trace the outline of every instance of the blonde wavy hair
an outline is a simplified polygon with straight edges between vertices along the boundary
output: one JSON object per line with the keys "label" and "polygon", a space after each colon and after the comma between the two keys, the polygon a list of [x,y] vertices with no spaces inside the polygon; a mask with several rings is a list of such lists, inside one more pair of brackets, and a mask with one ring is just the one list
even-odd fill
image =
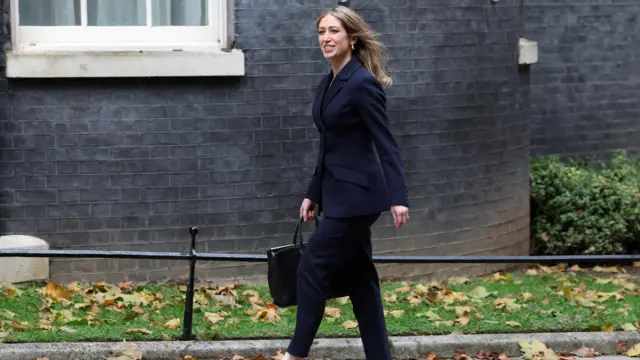
{"label": "blonde wavy hair", "polygon": [[356,40],[354,47],[353,54],[365,69],[372,73],[380,82],[385,87],[391,86],[392,82],[391,77],[387,75],[384,69],[386,61],[386,55],[383,50],[384,46],[380,41],[376,39],[376,35],[362,17],[350,8],[343,6],[339,6],[335,8],[325,9],[316,20],[316,26],[319,26],[320,21],[327,15],[332,15],[340,21],[345,29],[349,37]]}

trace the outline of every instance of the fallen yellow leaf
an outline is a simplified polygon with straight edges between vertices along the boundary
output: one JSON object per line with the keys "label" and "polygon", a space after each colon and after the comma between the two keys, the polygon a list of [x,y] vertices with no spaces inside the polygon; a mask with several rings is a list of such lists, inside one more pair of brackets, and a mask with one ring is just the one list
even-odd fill
{"label": "fallen yellow leaf", "polygon": [[419,313],[415,316],[422,317],[426,317],[430,320],[433,321],[440,320],[440,316],[437,314],[431,311],[428,311],[423,313]]}
{"label": "fallen yellow leaf", "polygon": [[393,303],[397,302],[397,294],[393,293],[387,293],[385,297],[384,298],[385,301],[389,303]]}
{"label": "fallen yellow leaf", "polygon": [[358,323],[354,321],[349,320],[342,323],[342,326],[348,329],[353,329],[357,327],[358,325]]}
{"label": "fallen yellow leaf", "polygon": [[485,287],[481,286],[478,286],[469,292],[469,296],[471,297],[480,299],[488,297],[492,294],[487,291]]}
{"label": "fallen yellow leaf", "polygon": [[517,322],[513,321],[506,321],[506,325],[513,327],[521,327],[521,324]]}
{"label": "fallen yellow leaf", "polygon": [[139,333],[148,334],[152,334],[152,331],[147,329],[141,328],[136,328],[132,329],[129,329],[125,330],[125,333]]}
{"label": "fallen yellow leaf", "polygon": [[224,316],[222,314],[218,313],[205,312],[204,318],[209,321],[212,325],[214,325],[223,320],[224,320]]}
{"label": "fallen yellow leaf", "polygon": [[117,357],[110,357],[106,359],[108,360],[142,360],[142,352],[138,350],[136,345],[132,343],[125,343],[124,346],[124,351]]}
{"label": "fallen yellow leaf", "polygon": [[473,309],[469,306],[456,306],[455,309],[456,314],[460,316],[463,316],[468,314],[472,312]]}
{"label": "fallen yellow leaf", "polygon": [[461,325],[461,326],[465,326],[469,323],[470,319],[466,317],[457,316],[455,322]]}
{"label": "fallen yellow leaf", "polygon": [[640,343],[637,344],[626,352],[625,351],[624,355],[632,357],[640,357]]}
{"label": "fallen yellow leaf", "polygon": [[617,273],[624,272],[624,269],[621,268],[617,266],[607,267],[596,266],[592,269],[594,272],[611,273]]}
{"label": "fallen yellow leaf", "polygon": [[165,328],[173,330],[173,329],[177,329],[180,325],[181,322],[179,318],[175,318],[168,321],[163,325]]}
{"label": "fallen yellow leaf", "polygon": [[338,304],[343,305],[347,304],[350,300],[351,299],[347,296],[343,297],[337,298],[335,300]]}
{"label": "fallen yellow leaf", "polygon": [[533,294],[532,294],[528,292],[523,292],[521,295],[524,302],[528,301],[534,298]]}
{"label": "fallen yellow leaf", "polygon": [[523,354],[523,358],[527,360],[558,360],[559,358],[552,350],[547,348],[544,344],[537,339],[533,338],[531,342],[525,340],[517,341],[520,347]]}
{"label": "fallen yellow leaf", "polygon": [[404,315],[405,311],[403,310],[393,310],[388,312],[391,316],[396,317],[396,318],[401,316]]}

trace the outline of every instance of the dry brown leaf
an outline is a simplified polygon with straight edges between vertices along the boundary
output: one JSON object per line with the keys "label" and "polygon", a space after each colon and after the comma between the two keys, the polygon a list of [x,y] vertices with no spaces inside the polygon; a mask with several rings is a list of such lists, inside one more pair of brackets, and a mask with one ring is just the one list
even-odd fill
{"label": "dry brown leaf", "polygon": [[133,329],[129,329],[125,330],[125,333],[137,333],[148,334],[148,335],[152,334],[152,331],[147,329],[141,328],[135,328]]}
{"label": "dry brown leaf", "polygon": [[457,315],[455,322],[461,325],[461,326],[465,326],[469,323],[470,319],[466,317],[458,316]]}
{"label": "dry brown leaf", "polygon": [[341,309],[339,308],[332,308],[326,307],[325,310],[325,314],[330,317],[335,318],[339,318],[341,315]]}
{"label": "dry brown leaf", "polygon": [[353,329],[357,327],[358,325],[358,323],[354,321],[349,320],[342,323],[342,326],[346,328],[347,329]]}
{"label": "dry brown leaf", "polygon": [[24,331],[28,328],[29,324],[29,323],[25,321],[23,322],[15,321],[13,321],[10,323],[14,331],[20,332]]}
{"label": "dry brown leaf", "polygon": [[270,358],[272,359],[270,360],[279,360],[283,358],[284,356],[284,355],[281,351],[281,349],[277,349],[276,354]]}
{"label": "dry brown leaf", "polygon": [[399,292],[404,293],[402,292],[407,292],[411,291],[411,288],[407,286],[402,286],[404,287],[397,288],[392,291],[395,292]]}
{"label": "dry brown leaf", "polygon": [[584,346],[576,350],[571,353],[572,354],[579,357],[595,357],[599,355],[599,353],[595,351],[596,350],[592,348],[588,348]]}
{"label": "dry brown leaf", "polygon": [[538,274],[538,270],[534,268],[530,268],[525,271],[526,276],[527,275],[532,276],[537,276]]}
{"label": "dry brown leaf", "polygon": [[582,267],[581,269],[579,265],[574,265],[569,268],[570,271],[579,272],[577,271],[582,271]]}
{"label": "dry brown leaf", "polygon": [[64,299],[70,298],[72,295],[72,293],[64,289],[58,284],[52,281],[48,281],[45,287],[40,290],[41,295],[49,298],[54,301],[58,302]]}
{"label": "dry brown leaf", "polygon": [[190,355],[185,355],[187,356],[184,356],[183,360],[197,360],[196,358]]}
{"label": "dry brown leaf", "polygon": [[628,351],[628,342],[623,340],[617,340],[616,343],[616,355],[622,355],[626,352]]}
{"label": "dry brown leaf", "polygon": [[0,317],[3,317],[10,320],[14,318],[16,315],[16,314],[10,311],[6,310],[2,310],[1,312],[0,310]]}
{"label": "dry brown leaf", "polygon": [[431,352],[427,352],[426,355],[426,360],[439,360],[439,359],[435,353]]}
{"label": "dry brown leaf", "polygon": [[453,352],[452,357],[453,360],[474,360],[469,356],[465,353],[466,352],[460,350],[457,350]]}
{"label": "dry brown leaf", "polygon": [[512,327],[521,327],[521,324],[517,322],[513,321],[506,321],[505,324]]}
{"label": "dry brown leaf", "polygon": [[252,319],[256,322],[260,322],[279,323],[281,319],[280,315],[276,306],[272,304],[268,304],[267,307],[257,312],[256,316]]}
{"label": "dry brown leaf", "polygon": [[261,304],[264,302],[260,295],[257,291],[253,290],[248,290],[243,292],[243,295],[247,297],[247,301],[251,304]]}

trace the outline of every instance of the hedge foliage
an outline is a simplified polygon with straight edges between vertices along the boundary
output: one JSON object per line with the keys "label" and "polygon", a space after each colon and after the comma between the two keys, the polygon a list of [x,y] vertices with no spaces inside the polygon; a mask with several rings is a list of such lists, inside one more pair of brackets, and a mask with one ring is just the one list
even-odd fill
{"label": "hedge foliage", "polygon": [[640,158],[630,156],[620,150],[606,163],[599,161],[570,159],[563,161],[557,156],[536,157],[532,159],[531,174],[531,224],[533,247],[533,252],[540,255],[635,254],[640,253]]}

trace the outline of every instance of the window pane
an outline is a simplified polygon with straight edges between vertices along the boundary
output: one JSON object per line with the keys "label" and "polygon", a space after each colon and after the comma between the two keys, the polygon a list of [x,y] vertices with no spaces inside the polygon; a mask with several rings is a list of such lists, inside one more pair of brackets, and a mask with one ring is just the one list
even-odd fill
{"label": "window pane", "polygon": [[208,25],[207,6],[209,0],[152,0],[152,12],[153,26],[204,26]]}
{"label": "window pane", "polygon": [[81,24],[80,0],[19,0],[19,24],[25,26],[72,26]]}
{"label": "window pane", "polygon": [[87,0],[88,12],[88,26],[146,26],[146,0]]}

